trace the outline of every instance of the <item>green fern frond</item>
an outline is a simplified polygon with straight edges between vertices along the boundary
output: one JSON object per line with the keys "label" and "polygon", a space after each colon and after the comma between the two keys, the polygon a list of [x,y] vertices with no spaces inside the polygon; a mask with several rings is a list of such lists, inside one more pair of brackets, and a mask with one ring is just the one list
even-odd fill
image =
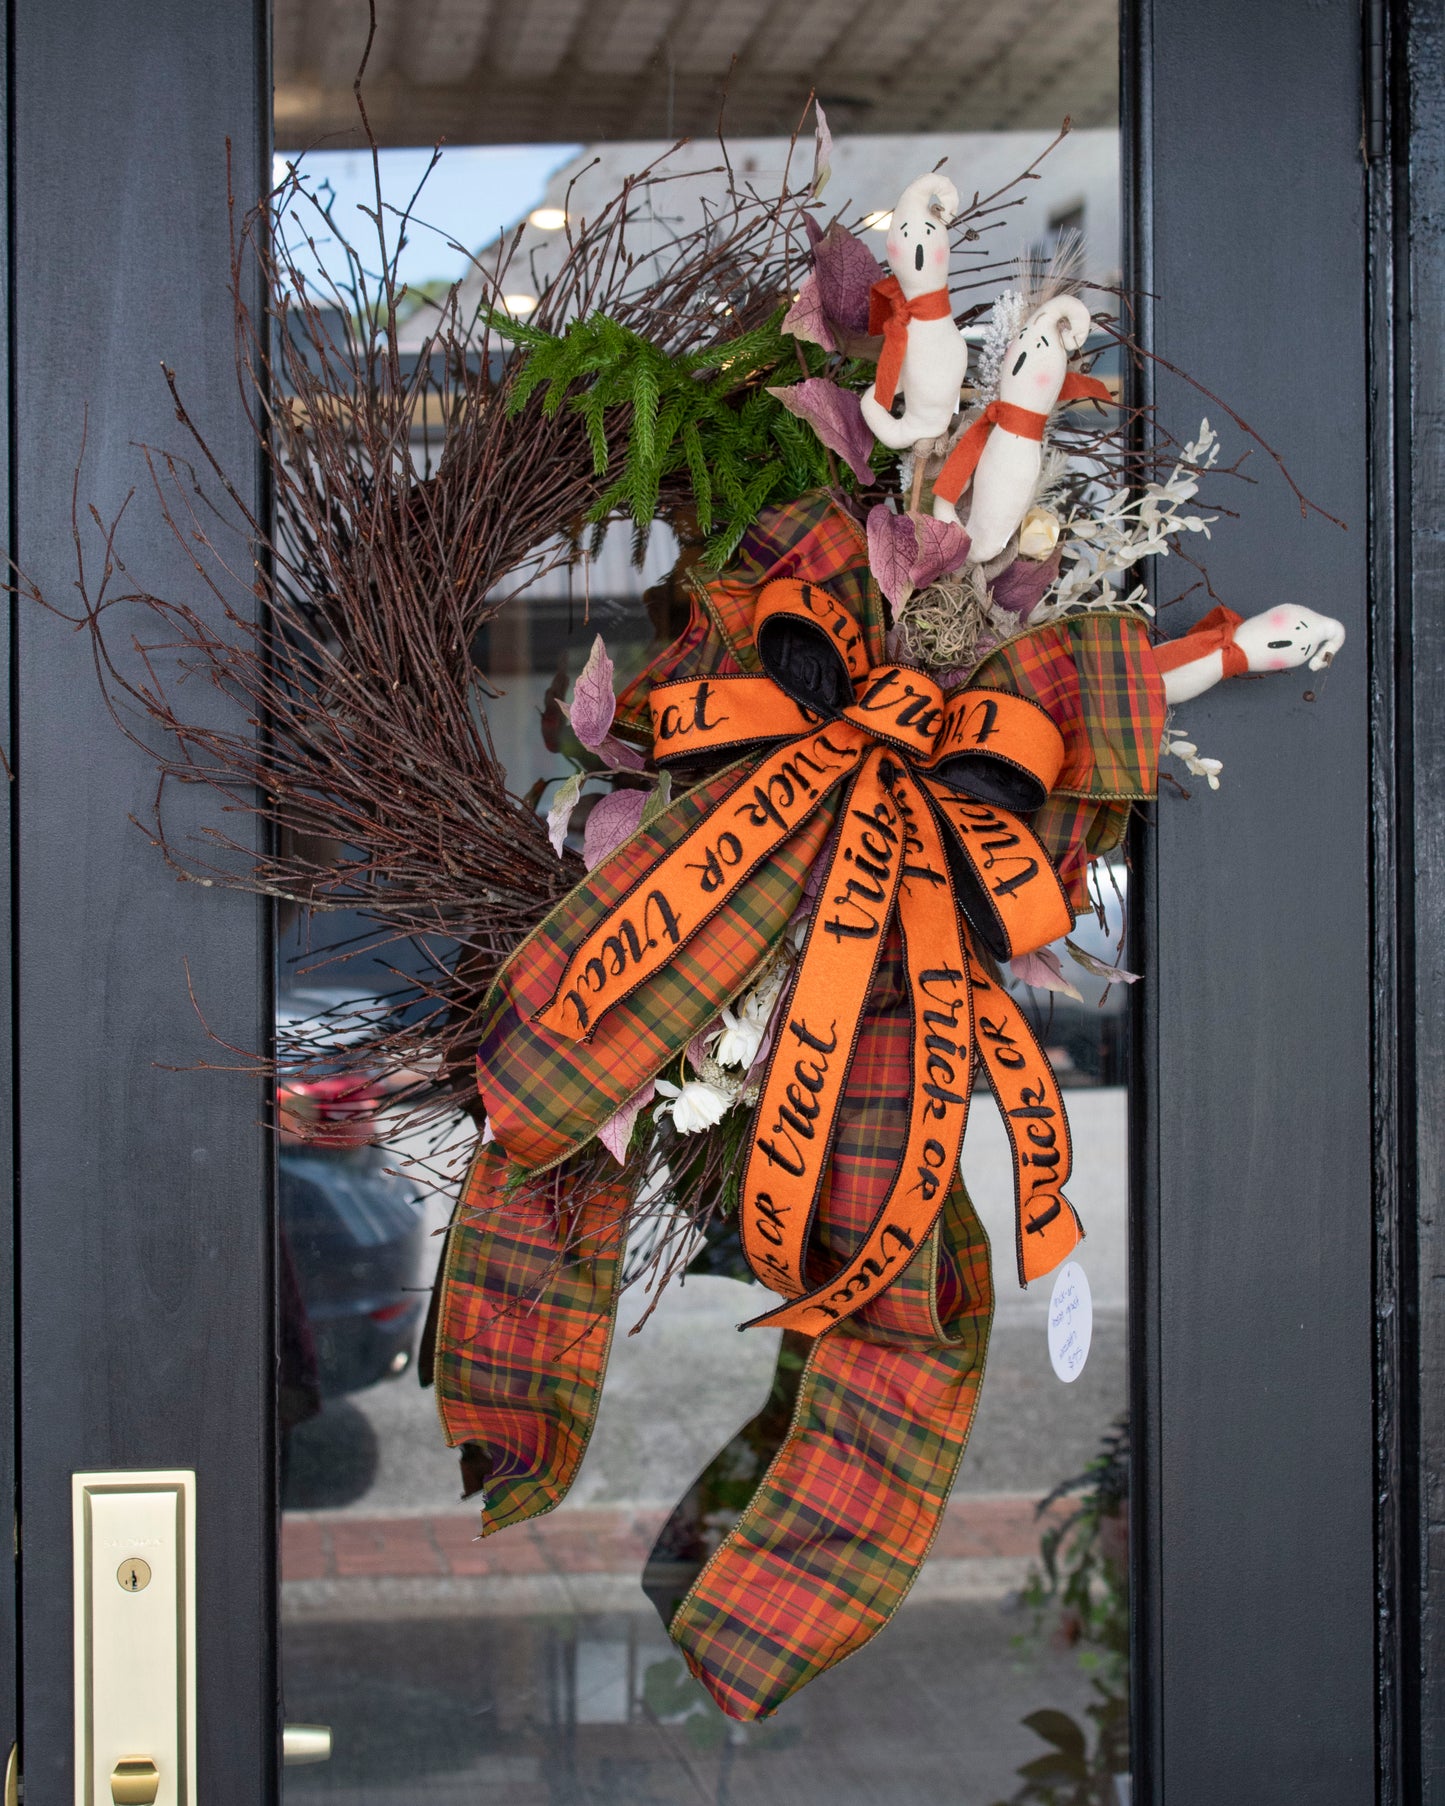
{"label": "green fern frond", "polygon": [[[725,561],[764,505],[790,499],[831,480],[827,455],[814,433],[767,392],[771,382],[796,379],[799,346],[782,329],[782,307],[762,325],[701,350],[671,354],[602,313],[574,322],[559,336],[528,327],[514,335],[523,360],[508,400],[509,413],[518,413],[541,393],[541,408],[548,417],[570,408],[585,425],[595,476],[606,480],[586,516],[595,525],[624,512],[642,533],[656,514],[663,485],[684,477],[691,488],[709,565]],[[810,374],[837,367],[819,347],[803,346],[803,362]],[[860,387],[872,372],[859,365],[855,384]]]}

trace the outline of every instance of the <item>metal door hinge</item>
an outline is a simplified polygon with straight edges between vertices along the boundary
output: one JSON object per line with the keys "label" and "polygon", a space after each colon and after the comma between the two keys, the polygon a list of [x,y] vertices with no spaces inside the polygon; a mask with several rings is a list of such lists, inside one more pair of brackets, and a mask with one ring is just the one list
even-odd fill
{"label": "metal door hinge", "polygon": [[1365,11],[1364,102],[1364,149],[1366,163],[1382,161],[1387,155],[1387,97],[1388,75],[1387,39],[1387,0],[1367,0]]}

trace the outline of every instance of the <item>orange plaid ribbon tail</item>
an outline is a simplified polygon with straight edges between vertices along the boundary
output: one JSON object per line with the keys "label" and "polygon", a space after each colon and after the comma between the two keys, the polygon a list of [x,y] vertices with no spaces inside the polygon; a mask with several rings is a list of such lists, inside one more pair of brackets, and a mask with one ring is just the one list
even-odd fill
{"label": "orange plaid ribbon tail", "polygon": [[[1021,1284],[1054,1269],[1082,1235],[1061,1189],[1069,1174],[1069,1138],[1059,1086],[1019,1007],[988,978],[986,954],[1002,960],[1049,943],[1072,925],[1072,911],[1050,859],[1022,816],[1043,804],[1063,764],[1063,739],[1041,707],[1003,691],[971,690],[946,696],[924,672],[902,665],[867,668],[860,631],[845,607],[820,587],[785,579],[763,588],[754,624],[763,673],[658,684],[650,697],[658,762],[758,747],[763,754],[711,811],[654,863],[572,954],[537,1022],[557,1036],[585,1041],[608,1012],[703,933],[714,948],[739,931],[727,905],[754,873],[839,785],[838,826],[794,985],[780,1018],[751,1129],[739,1211],[743,1244],[754,1273],[787,1302],[757,1322],[821,1335],[873,1300],[896,1279],[928,1237],[957,1173],[975,1064],[988,1072],[1013,1142]],[[895,919],[902,934],[912,1013],[912,1077],[905,1144],[895,1175],[852,1259],[822,1284],[809,1271],[809,1249],[826,1190],[838,1117],[877,964]],[[988,1014],[974,1010],[974,991],[988,994]]]}

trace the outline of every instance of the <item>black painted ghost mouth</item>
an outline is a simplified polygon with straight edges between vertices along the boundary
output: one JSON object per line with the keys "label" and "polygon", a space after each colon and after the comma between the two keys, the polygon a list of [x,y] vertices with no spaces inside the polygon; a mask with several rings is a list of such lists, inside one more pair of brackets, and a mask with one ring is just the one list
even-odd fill
{"label": "black painted ghost mouth", "polygon": [[915,269],[920,272],[924,269],[924,246],[920,242],[915,249]]}

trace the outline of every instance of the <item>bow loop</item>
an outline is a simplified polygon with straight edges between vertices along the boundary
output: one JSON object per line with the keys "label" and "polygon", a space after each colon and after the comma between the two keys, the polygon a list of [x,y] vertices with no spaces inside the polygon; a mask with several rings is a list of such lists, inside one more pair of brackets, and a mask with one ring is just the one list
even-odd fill
{"label": "bow loop", "polygon": [[1057,780],[1065,758],[1064,740],[1055,724],[1038,704],[1006,692],[978,689],[957,691],[949,698],[945,719],[931,763],[934,778],[949,787],[1019,813],[1031,813],[1042,805]]}
{"label": "bow loop", "polygon": [[[799,969],[774,1042],[751,1131],[740,1205],[743,1244],[756,1274],[788,1300],[764,1320],[821,1334],[876,1297],[909,1263],[932,1231],[957,1166],[976,1056],[1002,1099],[1020,1071],[1030,1076],[1014,1138],[1022,1281],[1048,1271],[1081,1231],[1059,1188],[1068,1173],[1068,1146],[1056,1084],[1024,1018],[1003,998],[973,1028],[974,942],[1001,960],[1048,943],[1072,926],[1072,912],[1054,867],[1022,815],[1041,805],[1063,768],[1064,740],[1042,707],[1006,692],[978,689],[946,694],[926,672],[904,663],[869,667],[865,642],[851,611],[821,586],[788,578],[763,587],[753,634],[763,672],[659,683],[650,695],[657,763],[755,745],[732,786],[633,883],[577,947],[534,1023],[562,1041],[588,1041],[608,1012],[658,977],[689,945],[724,950],[736,931],[727,912],[746,908],[747,885],[822,810],[837,824]],[[833,1146],[861,1021],[888,935],[901,932],[911,992],[915,1073],[902,1156],[856,1257],[821,1285],[808,1257],[817,1212],[825,1210]]]}
{"label": "bow loop", "polygon": [[766,674],[794,702],[828,719],[840,714],[852,700],[854,683],[864,676],[869,666],[862,632],[850,611],[821,586],[793,579],[780,579],[766,585],[760,595],[754,626],[754,643]]}

